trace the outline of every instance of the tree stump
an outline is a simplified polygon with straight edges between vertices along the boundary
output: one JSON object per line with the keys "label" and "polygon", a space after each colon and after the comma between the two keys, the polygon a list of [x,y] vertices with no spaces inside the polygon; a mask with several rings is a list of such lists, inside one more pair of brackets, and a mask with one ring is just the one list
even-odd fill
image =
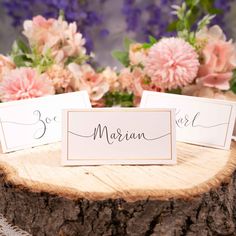
{"label": "tree stump", "polygon": [[232,142],[231,151],[220,150],[181,143],[177,144],[178,165],[174,166],[121,166],[117,165],[72,167],[60,167],[60,144],[53,144],[8,154],[0,154],[0,213],[4,215],[9,222],[20,227],[33,235],[72,236],[78,235],[85,236],[89,235],[146,236],[150,235],[164,236],[197,235],[201,236],[230,235],[236,235],[236,143]]}

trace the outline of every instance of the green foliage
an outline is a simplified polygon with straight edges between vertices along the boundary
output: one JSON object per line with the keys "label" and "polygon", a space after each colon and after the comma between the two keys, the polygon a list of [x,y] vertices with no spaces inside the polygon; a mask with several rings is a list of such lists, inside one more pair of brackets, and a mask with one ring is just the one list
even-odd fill
{"label": "green foliage", "polygon": [[176,88],[178,89],[173,89],[165,91],[168,93],[175,94],[182,94],[182,92],[181,88]]}
{"label": "green foliage", "polygon": [[22,40],[16,40],[13,44],[12,49],[11,56],[13,60],[17,67],[31,67],[36,68],[40,71],[38,72],[43,72],[53,64],[54,64],[54,62],[51,56],[51,52],[50,49],[43,55],[39,53],[38,53],[36,49],[32,49],[25,44]]}
{"label": "green foliage", "polygon": [[[208,25],[215,16],[215,14],[220,14],[222,10],[214,8],[214,4],[215,0],[185,0],[185,1],[181,6],[175,5],[171,6],[174,10],[172,13],[176,15],[178,19],[170,23],[168,27],[168,31],[177,31],[179,37],[183,38],[191,44],[194,45],[195,43],[195,32],[192,32],[192,28],[195,22],[198,22],[196,32]],[[198,20],[202,13],[206,14],[203,18],[198,21]]]}
{"label": "green foliage", "polygon": [[91,58],[91,57],[87,55],[82,55],[84,56],[78,55],[80,56],[72,56],[68,57],[65,63],[65,65],[67,65],[74,62],[75,63],[80,64],[80,65],[90,60]]}
{"label": "green foliage", "polygon": [[128,67],[130,65],[129,56],[129,48],[131,44],[135,42],[136,41],[132,41],[134,40],[127,38],[129,37],[125,37],[123,42],[123,46],[124,50],[122,51],[113,51],[112,54],[113,58],[117,59],[120,63],[126,67]]}
{"label": "green foliage", "polygon": [[21,40],[16,40],[13,44],[12,49],[11,56],[13,60],[17,67],[28,66],[30,66],[32,62],[32,61],[28,56],[28,55],[30,52],[30,48]]}
{"label": "green foliage", "polygon": [[233,74],[232,78],[230,82],[230,90],[234,93],[236,94],[236,68],[233,72]]}
{"label": "green foliage", "polygon": [[128,51],[131,44],[134,43],[135,43],[135,41],[127,37],[125,37],[123,42],[123,46],[126,51]]}
{"label": "green foliage", "polygon": [[147,49],[151,47],[156,43],[157,43],[157,39],[150,35],[149,38],[149,42],[148,43],[144,43],[143,46],[144,49]]}
{"label": "green foliage", "polygon": [[133,93],[124,92],[120,92],[116,91],[114,92],[109,92],[105,94],[104,98],[105,100],[105,104],[107,107],[111,107],[117,105],[121,105],[123,107],[133,107],[133,100],[134,96]]}
{"label": "green foliage", "polygon": [[126,67],[128,67],[130,63],[129,58],[129,53],[126,51],[113,51],[112,54],[113,58],[117,59],[120,63]]}

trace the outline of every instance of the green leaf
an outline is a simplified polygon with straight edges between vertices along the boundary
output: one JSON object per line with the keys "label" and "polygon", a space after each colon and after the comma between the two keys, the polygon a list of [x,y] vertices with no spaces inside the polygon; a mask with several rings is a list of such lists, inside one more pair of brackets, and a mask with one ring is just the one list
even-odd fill
{"label": "green leaf", "polygon": [[145,43],[142,44],[142,48],[146,49],[151,48],[154,44],[158,42],[158,40],[154,37],[150,35],[148,38],[149,38],[149,42]]}
{"label": "green leaf", "polygon": [[134,96],[133,93],[124,92],[120,92],[116,91],[114,92],[110,92],[106,93],[104,97],[105,101],[105,105],[109,107],[116,105],[121,105],[123,107],[132,107],[133,105],[133,100]]}
{"label": "green leaf", "polygon": [[30,48],[21,40],[17,40],[17,43],[20,50],[25,53],[30,53]]}
{"label": "green leaf", "polygon": [[189,8],[191,8],[198,5],[200,2],[200,0],[185,0],[186,4]]}
{"label": "green leaf", "polygon": [[63,21],[65,18],[65,14],[64,10],[60,9],[59,12],[59,19],[60,17]]}
{"label": "green leaf", "polygon": [[13,57],[13,60],[16,66],[19,67],[27,66],[30,62],[26,57],[25,55],[17,55]]}
{"label": "green leaf", "polygon": [[177,94],[182,94],[182,92],[181,88],[176,88],[178,89],[173,89],[165,91],[168,93]]}
{"label": "green leaf", "polygon": [[216,8],[210,8],[209,10],[208,8],[208,13],[213,15],[222,14],[223,12],[223,10]]}
{"label": "green leaf", "polygon": [[113,51],[112,54],[112,56],[116,59],[122,64],[126,67],[128,67],[130,63],[129,58],[129,53],[126,51]]}
{"label": "green leaf", "polygon": [[172,22],[168,25],[167,30],[168,32],[172,32],[176,30],[177,28],[177,26],[178,20],[176,20]]}
{"label": "green leaf", "polygon": [[153,44],[157,43],[157,39],[154,37],[150,35],[149,35],[148,39],[149,37],[149,41],[153,46]]}
{"label": "green leaf", "polygon": [[234,70],[233,73],[232,80],[231,78],[230,85],[230,90],[236,94],[236,70]]}
{"label": "green leaf", "polygon": [[123,44],[125,51],[129,51],[129,48],[132,43],[135,43],[135,41],[127,37],[125,37],[123,43]]}
{"label": "green leaf", "polygon": [[147,49],[151,47],[152,45],[148,43],[143,43],[142,47],[145,49]]}
{"label": "green leaf", "polygon": [[30,48],[21,40],[15,40],[12,47],[12,53],[30,53]]}

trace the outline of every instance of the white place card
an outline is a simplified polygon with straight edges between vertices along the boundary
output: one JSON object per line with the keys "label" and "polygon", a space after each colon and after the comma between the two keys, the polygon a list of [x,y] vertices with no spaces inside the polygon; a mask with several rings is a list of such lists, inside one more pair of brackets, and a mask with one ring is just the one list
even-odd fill
{"label": "white place card", "polygon": [[96,109],[71,109],[63,111],[63,119],[62,124],[63,128],[62,143],[62,165],[89,165],[112,164],[129,164],[133,165],[140,164],[175,164],[176,162],[175,120],[175,110],[171,109],[150,109],[120,108],[116,109],[112,108],[100,108]]}
{"label": "white place card", "polygon": [[71,108],[90,108],[91,106],[87,92],[82,91],[80,92],[76,92],[58,95],[48,96],[37,98],[4,103],[0,104],[0,136],[3,153],[41,145],[56,142],[61,140],[61,117],[62,109]]}
{"label": "white place card", "polygon": [[236,121],[235,121],[233,133],[232,139],[236,141]]}
{"label": "white place card", "polygon": [[229,149],[231,141],[234,126],[236,110],[236,103],[223,100],[219,100],[195,97],[162,93],[146,91],[144,91],[141,102],[140,107],[145,108],[176,108],[176,134],[177,140],[185,142],[223,149]]}

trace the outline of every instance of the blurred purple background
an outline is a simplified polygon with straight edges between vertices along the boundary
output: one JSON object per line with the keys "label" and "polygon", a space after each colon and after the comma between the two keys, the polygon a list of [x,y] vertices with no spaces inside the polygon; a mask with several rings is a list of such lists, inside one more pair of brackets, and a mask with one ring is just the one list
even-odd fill
{"label": "blurred purple background", "polygon": [[[148,36],[152,35],[158,38],[164,35],[171,35],[166,30],[167,26],[174,18],[170,13],[172,4],[177,4],[182,2],[182,0],[148,0],[144,1],[138,0],[56,0],[0,0],[1,7],[0,10],[0,53],[7,53],[10,49],[14,39],[20,36],[19,32],[21,31],[22,22],[26,19],[30,19],[33,15],[41,14],[47,17],[57,17],[60,9],[64,10],[67,21],[77,21],[79,29],[85,36],[87,40],[87,49],[96,51],[96,60],[102,65],[109,65],[114,66],[118,64],[111,56],[111,51],[115,49],[122,49],[122,39],[126,36],[142,42],[146,41]],[[236,38],[236,0],[215,0],[215,7],[222,9],[222,13],[215,18],[213,22],[222,26],[229,38]]]}

